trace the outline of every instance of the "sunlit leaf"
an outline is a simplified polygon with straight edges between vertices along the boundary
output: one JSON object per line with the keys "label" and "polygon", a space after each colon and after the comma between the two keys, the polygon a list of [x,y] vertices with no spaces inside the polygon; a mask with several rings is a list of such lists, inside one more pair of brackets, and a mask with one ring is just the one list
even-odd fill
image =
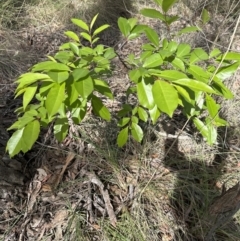
{"label": "sunlit leaf", "polygon": [[51,117],[57,113],[61,105],[65,98],[65,83],[61,84],[55,83],[51,89],[50,90],[47,96],[46,103],[46,108],[50,117]]}
{"label": "sunlit leaf", "polygon": [[89,27],[88,26],[83,20],[74,18],[70,20],[76,25],[84,30],[88,31],[89,33]]}
{"label": "sunlit leaf", "polygon": [[144,78],[142,81],[137,84],[137,94],[139,102],[142,106],[148,109],[152,109],[154,105],[154,101],[152,91],[152,85],[150,84],[146,84],[144,80]]}
{"label": "sunlit leaf", "polygon": [[28,105],[33,98],[37,90],[37,84],[36,83],[32,84],[33,85],[27,87],[25,92],[23,96],[23,105],[24,111]]}
{"label": "sunlit leaf", "polygon": [[143,132],[140,126],[137,124],[133,122],[131,126],[131,134],[134,139],[138,142],[141,142],[143,137]]}
{"label": "sunlit leaf", "polygon": [[120,147],[124,146],[126,143],[128,139],[128,131],[129,129],[130,128],[126,127],[120,131],[117,138],[117,145]]}
{"label": "sunlit leaf", "polygon": [[172,117],[173,113],[177,107],[178,105],[178,95],[176,90],[173,86],[166,82],[165,81],[157,80],[154,84],[152,89],[153,95],[155,102],[160,110],[165,113]]}

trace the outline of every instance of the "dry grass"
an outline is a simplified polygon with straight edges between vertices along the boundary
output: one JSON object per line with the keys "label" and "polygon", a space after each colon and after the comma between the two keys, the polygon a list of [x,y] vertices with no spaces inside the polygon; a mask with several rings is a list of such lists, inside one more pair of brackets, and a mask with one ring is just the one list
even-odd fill
{"label": "dry grass", "polygon": [[[206,231],[206,213],[212,200],[220,194],[223,182],[229,188],[239,181],[240,133],[240,102],[239,97],[240,91],[239,72],[228,83],[236,98],[223,104],[222,114],[228,119],[230,126],[219,131],[219,147],[210,147],[196,138],[190,124],[183,136],[191,138],[166,138],[166,133],[176,135],[183,125],[185,120],[170,120],[164,117],[153,130],[147,125],[145,139],[141,145],[132,141],[121,150],[116,147],[116,123],[103,123],[91,116],[81,124],[78,131],[72,133],[70,144],[61,149],[49,141],[47,146],[36,146],[33,152],[24,158],[34,158],[31,165],[48,171],[53,177],[58,165],[63,165],[69,146],[78,154],[69,167],[59,188],[53,194],[46,191],[40,192],[32,212],[27,217],[23,217],[25,210],[18,207],[18,216],[12,218],[8,221],[1,219],[6,231],[0,235],[0,240],[63,240],[146,241],[167,241],[204,240],[203,236]],[[116,23],[119,16],[127,17],[138,14],[139,9],[150,6],[149,1],[140,0],[130,1],[121,1],[101,0],[97,1],[39,0],[20,1],[9,0],[0,2],[0,84],[2,95],[9,89],[14,90],[11,83],[21,73],[25,71],[35,62],[43,59],[45,55],[56,51],[56,47],[64,40],[63,31],[72,28],[69,18],[76,17],[89,21],[96,13],[100,13],[99,25],[107,22],[112,25],[111,30],[103,36],[103,43],[113,46],[120,38]],[[172,8],[172,13],[180,12],[193,23],[199,24],[199,16],[204,6],[210,11],[212,20],[204,29],[204,34],[191,35],[179,40],[189,42],[194,46],[202,46],[209,48],[216,46],[224,50],[228,44],[239,12],[240,6],[238,1],[189,1],[179,2],[178,8]],[[108,191],[117,217],[116,228],[111,224],[107,214],[102,214],[97,207],[93,205],[93,220],[91,221],[86,199],[95,195],[102,199],[97,185],[86,181],[87,176],[80,173],[83,168],[96,174]],[[216,234],[217,240],[240,240],[240,212],[238,212],[228,224],[219,228]],[[147,21],[164,34],[164,28],[156,22],[147,20],[141,17],[141,21]],[[233,49],[240,50],[239,36],[235,36]],[[26,207],[26,197],[21,197],[24,203],[21,207]],[[123,77],[116,82],[127,83]],[[117,86],[115,91],[119,94],[121,87]],[[26,235],[28,239],[20,239],[22,235]],[[109,79],[110,83],[115,83],[115,79]],[[180,24],[186,24],[184,18]]]}

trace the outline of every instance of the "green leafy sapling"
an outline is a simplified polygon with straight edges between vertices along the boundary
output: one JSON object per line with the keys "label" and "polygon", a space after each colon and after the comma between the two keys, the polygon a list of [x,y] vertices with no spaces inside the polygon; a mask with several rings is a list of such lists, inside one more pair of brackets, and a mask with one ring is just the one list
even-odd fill
{"label": "green leafy sapling", "polygon": [[[136,106],[124,105],[118,114],[120,118],[118,125],[121,129],[117,141],[119,146],[123,146],[127,141],[130,134],[137,141],[141,141],[143,137],[143,132],[139,124],[139,121],[147,122],[149,119],[154,125],[162,112],[171,117],[176,109],[181,106],[184,114],[193,121],[196,127],[210,145],[215,143],[217,138],[217,127],[227,125],[227,122],[221,118],[219,114],[221,107],[214,99],[214,95],[229,99],[233,98],[233,95],[223,82],[236,71],[240,64],[240,54],[231,52],[223,55],[219,49],[213,49],[209,54],[201,48],[192,49],[190,45],[186,43],[178,43],[173,40],[161,39],[156,31],[148,26],[137,25],[137,21],[135,21],[135,25],[132,30],[136,29],[140,32],[145,34],[149,42],[142,45],[142,51],[140,57],[136,57],[131,53],[127,59],[128,63],[132,66],[129,72],[129,77],[132,82],[132,87],[126,92],[136,96],[138,100]],[[173,22],[177,20],[176,16],[172,18],[166,14],[170,8],[176,1],[162,0],[155,0],[158,6],[162,7],[163,13],[155,9],[144,9],[140,12],[145,16],[157,19],[164,22],[169,27]],[[123,32],[125,25],[129,25],[128,20],[124,19],[119,19],[119,27],[126,39],[132,34],[130,26],[127,31]],[[198,30],[194,25],[180,30],[177,34],[182,34]],[[202,19],[205,23],[210,19],[205,10],[202,15]],[[217,65],[222,61],[222,66],[217,69]],[[207,114],[205,118],[201,117],[203,112]]]}
{"label": "green leafy sapling", "polygon": [[[90,25],[79,19],[72,19],[73,23],[78,26],[81,30],[80,34],[70,31],[64,33],[72,40],[62,45],[54,57],[48,56],[49,60],[37,64],[32,67],[31,71],[20,76],[17,81],[16,97],[23,94],[23,106],[17,109],[18,119],[8,130],[16,130],[8,141],[6,149],[12,157],[21,151],[25,153],[32,148],[39,135],[41,126],[46,126],[50,123],[54,122],[54,134],[57,140],[61,141],[66,137],[69,127],[68,119],[71,118],[75,124],[79,124],[84,118],[87,112],[87,104],[90,103],[95,114],[108,121],[111,117],[110,112],[100,99],[96,93],[98,93],[112,99],[113,95],[106,81],[103,80],[104,76],[110,72],[110,61],[115,55],[114,50],[106,47],[100,44],[95,46],[98,39],[97,35],[110,26],[108,25],[102,25],[93,31],[93,27],[98,15],[92,19]],[[81,37],[87,41],[90,47],[83,46],[81,42]],[[35,96],[35,100],[32,104],[32,102]]]}

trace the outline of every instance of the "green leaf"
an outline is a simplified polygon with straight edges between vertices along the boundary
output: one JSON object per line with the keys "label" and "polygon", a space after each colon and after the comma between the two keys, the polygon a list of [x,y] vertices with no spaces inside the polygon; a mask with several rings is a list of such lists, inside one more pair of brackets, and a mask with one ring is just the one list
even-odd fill
{"label": "green leaf", "polygon": [[[135,115],[137,114],[137,111],[138,109],[136,105],[132,110],[132,115]],[[138,119],[137,117],[133,116],[132,117],[133,120],[135,118],[136,121],[137,119],[136,123],[138,123]]]}
{"label": "green leaf", "polygon": [[119,19],[118,17],[118,26],[121,32],[124,36],[124,37],[128,37],[128,36],[130,33],[131,27],[129,23],[126,18],[124,18],[120,17]]}
{"label": "green leaf", "polygon": [[78,45],[77,45],[74,43],[69,43],[69,45],[72,51],[75,55],[79,56],[79,49]]}
{"label": "green leaf", "polygon": [[153,53],[150,57],[146,58],[143,64],[143,68],[152,68],[160,66],[163,62],[163,60],[160,54],[156,53],[154,55]]}
{"label": "green leaf", "polygon": [[110,25],[106,24],[104,25],[103,25],[96,29],[93,33],[93,37],[100,33],[106,29],[110,27]]}
{"label": "green leaf", "polygon": [[16,83],[18,83],[19,84],[15,92],[17,92],[22,88],[27,86],[38,81],[39,80],[49,79],[49,76],[45,74],[37,73],[26,73],[22,75],[17,79]]}
{"label": "green leaf", "polygon": [[117,138],[117,145],[120,147],[124,146],[126,144],[128,137],[128,132],[129,128],[127,127],[126,127],[120,131]]}
{"label": "green leaf", "polygon": [[57,113],[61,105],[65,98],[65,83],[61,84],[55,83],[51,89],[50,90],[47,96],[46,103],[45,101],[47,112],[48,110],[49,117],[51,117]]}
{"label": "green leaf", "polygon": [[159,47],[160,42],[159,41],[159,37],[156,31],[149,27],[150,28],[146,28],[145,31],[146,35],[150,42],[154,44],[154,46]]}
{"label": "green leaf", "polygon": [[184,72],[185,72],[185,66],[184,62],[180,59],[176,57],[175,57],[171,63],[174,67],[179,69]]}
{"label": "green leaf", "polygon": [[67,93],[67,97],[66,101],[67,105],[71,105],[78,99],[79,95],[78,91],[76,89],[73,81],[72,81],[68,83],[67,82],[66,89]]}
{"label": "green leaf", "polygon": [[211,52],[209,56],[209,58],[212,58],[217,56],[221,54],[221,51],[219,49],[215,48],[211,51]]}
{"label": "green leaf", "polygon": [[82,20],[80,19],[76,19],[74,18],[70,20],[76,25],[84,30],[87,30],[85,31],[89,32],[89,28],[87,24]]}
{"label": "green leaf", "polygon": [[171,81],[180,79],[187,78],[187,77],[188,76],[183,73],[179,71],[175,70],[164,70],[163,72],[162,70],[160,74],[157,74],[157,76],[158,76],[166,80],[167,80]]}
{"label": "green leaf", "polygon": [[191,49],[190,45],[181,43],[181,45],[180,43],[177,49],[177,54],[176,52],[177,57],[182,57],[188,55],[190,53]]}
{"label": "green leaf", "polygon": [[204,8],[201,15],[201,19],[204,24],[207,24],[205,23],[209,22],[210,18],[208,11]]}
{"label": "green leaf", "polygon": [[[131,120],[132,122],[133,123],[138,124],[139,120],[138,117],[134,116],[132,116]],[[136,110],[137,113],[137,107],[133,108]],[[133,115],[137,114],[135,113],[133,113]]]}
{"label": "green leaf", "polygon": [[208,144],[209,144],[211,145],[216,143],[217,139],[217,131],[215,127],[211,124],[208,124],[208,133],[207,140]]}
{"label": "green leaf", "polygon": [[91,76],[87,76],[87,77],[80,79],[79,80],[74,82],[74,85],[76,89],[81,96],[82,97],[85,99],[86,98],[93,92],[94,88],[93,80],[92,80]]}
{"label": "green leaf", "polygon": [[190,59],[190,64],[192,64],[199,61],[208,60],[209,58],[207,53],[201,48],[197,48],[195,49],[191,52]]}
{"label": "green leaf", "polygon": [[183,86],[185,86],[194,91],[204,91],[208,93],[216,93],[210,86],[202,82],[195,80],[189,79],[185,78],[187,79],[181,79],[172,81],[173,83]]}
{"label": "green leaf", "polygon": [[140,70],[138,69],[132,69],[134,70],[130,70],[129,75],[130,80],[137,84],[142,76],[142,74]]}
{"label": "green leaf", "polygon": [[138,83],[137,84],[137,94],[139,102],[142,106],[148,109],[152,109],[154,105],[154,100],[152,92],[152,85],[150,84],[146,84],[143,78],[142,81]]}
{"label": "green leaf", "polygon": [[10,157],[12,157],[19,153],[22,149],[22,137],[24,129],[24,128],[21,129],[14,132],[9,140],[8,140],[6,149],[8,152],[9,153]]}
{"label": "green leaf", "polygon": [[131,128],[131,134],[134,139],[138,142],[141,142],[143,137],[143,132],[140,126],[137,124],[133,122],[132,121]]}
{"label": "green leaf", "polygon": [[119,111],[118,112],[118,117],[123,117],[127,115],[128,113],[132,111],[132,109],[131,105],[127,104],[123,104],[123,106],[121,110]]}
{"label": "green leaf", "polygon": [[56,70],[63,71],[70,71],[70,70],[68,66],[62,63],[58,63],[50,61],[44,61],[46,62],[42,62],[33,66],[32,70],[33,72],[40,71]]}
{"label": "green leaf", "polygon": [[66,30],[65,35],[77,42],[80,42],[80,40],[77,34],[71,31],[67,31]]}
{"label": "green leaf", "polygon": [[91,36],[87,33],[83,32],[79,34],[81,35],[81,36],[88,41],[91,42],[92,40]]}
{"label": "green leaf", "polygon": [[83,99],[81,102],[78,98],[72,105],[72,108],[71,113],[72,119],[75,124],[79,124],[84,118],[87,112],[87,106],[88,102],[87,99]]}
{"label": "green leaf", "polygon": [[58,51],[60,52],[56,53],[55,57],[54,55],[55,59],[56,59],[62,63],[67,64],[73,60],[74,57],[75,59],[75,57],[73,53],[74,52],[67,51],[69,52],[65,51]]}
{"label": "green leaf", "polygon": [[[138,20],[135,18],[130,18],[129,17],[128,22],[131,28],[131,30],[136,26]],[[132,32],[133,31],[131,31],[131,32]]]}
{"label": "green leaf", "polygon": [[220,108],[220,104],[219,106],[211,96],[206,94],[205,100],[206,98],[206,104],[208,111],[210,115],[213,119],[217,117],[218,116],[218,112]]}
{"label": "green leaf", "polygon": [[162,6],[162,0],[154,0],[154,1],[157,5]]}
{"label": "green leaf", "polygon": [[199,66],[195,65],[190,65],[188,69],[188,71],[194,78],[203,82],[207,84],[211,78],[211,74],[210,73]]}
{"label": "green leaf", "polygon": [[101,99],[93,95],[91,100],[94,113],[99,116],[103,119],[109,121],[110,121],[111,117],[110,113],[107,107],[102,103]]}
{"label": "green leaf", "polygon": [[129,96],[131,94],[135,94],[137,91],[137,89],[134,85],[133,87],[129,87],[126,92],[127,96]]}
{"label": "green leaf", "polygon": [[163,21],[165,21],[165,18],[163,14],[158,11],[154,9],[142,9],[140,12],[141,14],[147,17],[159,19]]}
{"label": "green leaf", "polygon": [[113,48],[107,48],[104,54],[104,58],[109,59],[109,60],[115,57],[116,55],[116,53],[115,53]]}
{"label": "green leaf", "polygon": [[53,81],[58,83],[60,84],[65,81],[69,78],[69,73],[64,71],[50,71],[49,70],[48,75],[52,81],[53,79]]}
{"label": "green leaf", "polygon": [[171,52],[172,53],[173,53],[177,50],[178,46],[178,43],[174,41],[170,41],[167,47],[167,50]]}
{"label": "green leaf", "polygon": [[166,16],[166,18],[165,22],[169,25],[174,22],[178,20],[180,18],[178,16],[174,16],[170,17],[171,16]]}
{"label": "green leaf", "polygon": [[54,134],[56,138],[59,142],[63,141],[66,137],[68,132],[69,125],[68,124],[68,119],[66,118],[58,118],[55,123],[54,126]]}
{"label": "green leaf", "polygon": [[90,28],[91,30],[99,14],[96,14],[93,18],[90,24]]}
{"label": "green leaf", "polygon": [[178,35],[185,34],[193,32],[199,31],[199,28],[194,26],[188,26],[190,27],[186,27],[180,30],[177,34]]}
{"label": "green leaf", "polygon": [[237,70],[239,68],[240,64],[239,62],[235,62],[235,63],[222,67],[219,69],[216,75],[219,79],[224,80],[227,78],[231,77]]}
{"label": "green leaf", "polygon": [[148,118],[148,115],[145,109],[139,106],[138,109],[138,115],[141,120],[145,122],[147,122]]}
{"label": "green leaf", "polygon": [[109,87],[109,86],[105,81],[97,79],[94,79],[94,86],[95,90],[96,90],[103,95],[109,97],[111,99],[113,99],[113,95],[110,88]]}
{"label": "green leaf", "polygon": [[226,54],[224,54],[218,57],[217,60],[222,60],[223,56],[224,58],[224,60],[230,60],[239,61],[240,59],[240,53],[234,52],[229,52]]}
{"label": "green leaf", "polygon": [[129,117],[125,117],[121,119],[120,119],[118,123],[119,128],[120,127],[123,127],[127,125],[130,121],[130,118]]}
{"label": "green leaf", "polygon": [[24,144],[22,144],[22,148],[21,148],[24,153],[25,153],[32,148],[33,145],[36,141],[39,135],[40,131],[40,124],[38,120],[35,120],[31,122],[27,124],[27,125],[24,129],[22,138],[22,142],[24,142]]}
{"label": "green leaf", "polygon": [[38,114],[35,110],[35,112],[33,115],[32,111],[26,111],[22,117],[18,118],[18,120],[11,126],[6,130],[10,131],[9,130],[17,129],[21,129],[27,125],[27,124],[31,122],[36,118],[34,117]]}
{"label": "green leaf", "polygon": [[208,128],[201,120],[196,117],[194,117],[193,120],[194,123],[197,128],[204,138],[205,137],[207,140],[208,138],[209,131]]}
{"label": "green leaf", "polygon": [[173,86],[177,89],[177,90],[180,95],[189,103],[192,103],[192,98],[190,96],[189,92],[185,89],[180,86],[176,85]]}
{"label": "green leaf", "polygon": [[76,68],[78,69],[74,69],[74,72],[73,70],[72,74],[73,79],[75,82],[85,78],[89,75],[89,71],[88,69],[80,68]]}
{"label": "green leaf", "polygon": [[177,0],[162,0],[162,8],[165,13],[174,5],[175,2],[176,4]]}
{"label": "green leaf", "polygon": [[154,84],[152,89],[153,95],[155,102],[160,110],[161,111],[167,113],[171,118],[173,114],[178,105],[178,96],[177,92],[173,86],[166,82],[165,81],[157,80]]}
{"label": "green leaf", "polygon": [[221,80],[220,80],[215,76],[213,79],[212,87],[215,91],[221,95],[222,95],[227,99],[232,99],[234,96],[232,92],[223,84]]}
{"label": "green leaf", "polygon": [[38,85],[36,83],[32,84],[33,85],[27,87],[25,92],[23,96],[23,106],[25,112],[26,108],[34,96],[36,92]]}
{"label": "green leaf", "polygon": [[92,39],[92,44],[93,44],[99,40],[101,38],[97,37]]}
{"label": "green leaf", "polygon": [[161,113],[160,112],[157,106],[158,105],[154,105],[154,107],[153,108],[149,110],[149,114],[153,124],[155,124],[160,116]]}

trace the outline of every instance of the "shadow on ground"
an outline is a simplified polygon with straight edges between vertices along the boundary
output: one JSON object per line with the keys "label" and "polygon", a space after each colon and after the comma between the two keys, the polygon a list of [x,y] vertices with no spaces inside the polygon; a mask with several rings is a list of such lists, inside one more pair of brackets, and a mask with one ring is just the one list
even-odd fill
{"label": "shadow on ground", "polygon": [[[226,150],[220,148],[215,156],[213,161],[208,164],[209,160],[201,159],[190,159],[183,154],[179,149],[179,144],[176,138],[167,138],[165,145],[165,152],[166,154],[171,146],[171,150],[167,155],[164,162],[165,166],[178,173],[178,176],[171,202],[179,220],[186,228],[185,230],[177,230],[175,234],[178,240],[191,241],[234,240],[238,240],[239,236],[237,233],[239,232],[239,228],[234,224],[232,216],[235,214],[239,207],[222,222],[218,222],[222,217],[218,215],[213,218],[210,213],[220,209],[221,211],[221,205],[224,206],[224,203],[220,204],[220,207],[216,208],[214,204],[219,205],[217,201],[219,196],[221,195],[221,188],[216,186],[223,173],[226,162],[227,155],[221,153],[227,153]],[[166,131],[169,134],[175,134],[174,131],[168,131],[175,128],[168,127]],[[236,237],[233,237],[233,233],[236,233]]]}

